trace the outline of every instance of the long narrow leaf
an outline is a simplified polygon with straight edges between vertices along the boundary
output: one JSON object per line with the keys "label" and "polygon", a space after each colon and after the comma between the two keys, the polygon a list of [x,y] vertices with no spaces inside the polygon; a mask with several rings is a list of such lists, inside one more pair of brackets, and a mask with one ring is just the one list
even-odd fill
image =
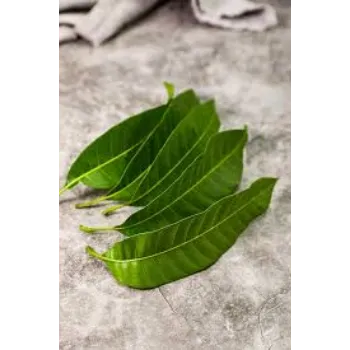
{"label": "long narrow leaf", "polygon": [[118,182],[125,169],[128,162],[136,153],[141,144],[152,131],[160,121],[168,105],[162,105],[131,117],[113,127],[95,140],[83,150],[71,166],[67,176],[66,184],[60,193],[72,188],[80,182],[90,187],[98,189],[110,189]]}
{"label": "long narrow leaf", "polygon": [[[247,139],[247,129],[242,130],[231,130],[222,132],[213,136],[208,143],[205,152],[195,160],[187,170],[169,187],[160,195],[142,209],[132,215],[122,224],[118,226],[102,228],[104,230],[117,230],[128,236],[145,232],[166,226],[191,215],[196,214],[206,209],[215,202],[221,198],[233,193],[237,188],[241,180],[243,168],[243,152]],[[101,228],[88,227],[81,225],[80,230],[90,233],[101,230]]]}
{"label": "long narrow leaf", "polygon": [[217,261],[235,242],[239,236],[247,227],[253,219],[262,214],[268,209],[274,187],[277,180],[272,178],[262,178],[253,183],[250,188],[240,193],[226,197],[217,202],[205,211],[164,228],[154,231],[128,238],[116,244],[103,254],[96,253],[91,247],[87,247],[88,254],[104,262],[117,281],[121,284],[140,289],[153,288],[179,279],[205,269]]}
{"label": "long narrow leaf", "polygon": [[243,153],[245,145],[247,141],[247,130],[228,130],[213,136],[207,145],[205,153],[194,161],[188,169],[171,186],[144,208],[130,216],[123,224],[116,228],[125,235],[132,235],[162,227],[175,222],[183,218],[200,212],[206,209],[216,201],[223,197],[232,193],[236,190],[241,180],[243,168]]}
{"label": "long narrow leaf", "polygon": [[[147,204],[170,186],[205,149],[207,143],[211,136],[218,132],[220,126],[220,122],[216,113],[214,101],[209,101],[193,108],[190,112],[177,126],[167,140],[163,147],[162,147],[146,175],[141,180],[137,187],[137,189],[129,199],[128,205],[139,206],[143,206]],[[122,193],[126,191],[120,191],[110,198],[116,200],[127,200],[127,197]],[[132,192],[128,189],[130,195]]]}
{"label": "long narrow leaf", "polygon": [[115,190],[119,190],[131,183],[144,171],[152,164],[158,153],[165,143],[172,132],[177,126],[187,115],[193,107],[199,104],[199,100],[193,90],[187,90],[174,98],[171,102],[168,108],[164,114],[161,121],[138,150],[126,168],[119,183]]}
{"label": "long narrow leaf", "polygon": [[77,207],[81,208],[96,204],[104,200],[111,199],[115,199],[131,200],[141,181],[142,177],[146,175],[151,165],[156,158],[160,150],[166,142],[168,138],[180,122],[186,117],[193,107],[199,104],[199,100],[193,90],[187,90],[171,100],[167,109],[158,124],[147,137],[128,163],[123,173],[107,195],[88,202],[78,204]]}

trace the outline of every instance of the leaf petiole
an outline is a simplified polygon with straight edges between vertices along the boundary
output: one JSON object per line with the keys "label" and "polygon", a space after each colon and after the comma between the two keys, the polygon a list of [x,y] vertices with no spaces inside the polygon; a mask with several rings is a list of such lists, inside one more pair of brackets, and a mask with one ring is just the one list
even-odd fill
{"label": "leaf petiole", "polygon": [[108,199],[108,196],[102,196],[92,200],[79,203],[76,204],[75,207],[76,208],[78,209],[91,207],[95,206],[99,204],[103,201]]}
{"label": "leaf petiole", "polygon": [[113,226],[107,227],[89,227],[84,225],[80,225],[79,228],[81,231],[87,234],[93,234],[97,232],[106,231],[114,231],[117,229]]}
{"label": "leaf petiole", "polygon": [[61,194],[62,194],[68,190],[70,188],[66,186],[62,188],[59,190],[59,196],[61,196]]}
{"label": "leaf petiole", "polygon": [[102,214],[106,216],[110,215],[116,211],[126,206],[128,206],[128,203],[121,203],[123,204],[114,205],[110,207],[109,207],[102,211]]}

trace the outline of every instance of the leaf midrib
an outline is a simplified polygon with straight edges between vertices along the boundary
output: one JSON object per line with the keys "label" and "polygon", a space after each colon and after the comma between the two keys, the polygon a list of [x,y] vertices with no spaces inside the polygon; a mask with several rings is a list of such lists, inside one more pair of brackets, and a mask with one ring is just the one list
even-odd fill
{"label": "leaf midrib", "polygon": [[[117,193],[113,191],[116,190],[118,186],[119,185],[120,185],[128,173],[128,171],[131,165],[138,156],[144,147],[144,145],[148,142],[161,126],[164,122],[170,108],[170,103],[167,108],[163,114],[162,117],[151,132],[142,140],[143,142],[139,149],[130,160],[120,178],[120,180],[109,192],[111,196],[115,193]],[[132,182],[136,179],[134,179],[130,182]]]}
{"label": "leaf midrib", "polygon": [[[150,167],[149,167],[146,169],[131,182],[118,191],[111,194],[111,195],[104,197],[104,199],[110,199],[116,197],[122,193],[123,193],[123,191],[127,190],[131,187],[132,187],[135,182],[136,182],[142,177],[146,176],[147,172],[148,172]],[[128,203],[128,205],[130,204],[132,203]]]}
{"label": "leaf midrib", "polygon": [[[161,183],[169,176],[170,176],[181,163],[193,150],[202,140],[205,136],[212,125],[215,121],[214,118],[209,124],[209,125],[204,131],[200,138],[197,141],[189,150],[189,151],[185,153],[183,157],[172,167],[170,171],[165,174],[156,184],[144,193],[139,197],[135,199],[132,200],[131,204],[141,199],[149,193]],[[214,114],[215,116],[215,112],[210,115],[210,119]],[[167,142],[166,141],[163,148],[166,146]],[[139,189],[142,183],[142,181],[139,187]]]}
{"label": "leaf midrib", "polygon": [[[151,259],[167,253],[176,249],[178,249],[185,245],[186,245],[202,237],[222,224],[233,216],[237,214],[244,209],[249,205],[256,199],[269,190],[271,186],[269,186],[263,190],[257,195],[253,197],[244,205],[235,211],[217,224],[212,227],[209,229],[191,239],[164,251],[147,256],[138,258],[122,260],[117,260],[111,259],[102,255],[103,256],[103,260],[115,263],[126,263]],[[152,231],[148,232],[146,232],[141,235],[148,234],[152,234]],[[161,229],[159,230],[165,230],[163,229],[165,228]]]}
{"label": "leaf midrib", "polygon": [[107,161],[101,164],[100,164],[87,172],[86,172],[73,180],[66,184],[65,187],[67,187],[79,182],[82,179],[90,175],[96,171],[102,168],[116,160],[122,157],[132,150],[143,142],[143,139],[128,149]]}
{"label": "leaf midrib", "polygon": [[[123,227],[123,226],[119,227],[123,230],[124,230],[137,226],[142,223],[149,220],[150,219],[161,213],[175,203],[182,198],[193,189],[201,183],[207,178],[233,155],[241,145],[242,141],[238,143],[238,144],[235,148],[214,167],[204,176],[197,183],[192,186],[174,201],[152,215],[147,217],[146,219],[140,221],[135,224]],[[167,192],[165,191],[155,198],[155,200],[160,197],[163,193]],[[196,158],[192,164],[197,160],[200,156]]]}

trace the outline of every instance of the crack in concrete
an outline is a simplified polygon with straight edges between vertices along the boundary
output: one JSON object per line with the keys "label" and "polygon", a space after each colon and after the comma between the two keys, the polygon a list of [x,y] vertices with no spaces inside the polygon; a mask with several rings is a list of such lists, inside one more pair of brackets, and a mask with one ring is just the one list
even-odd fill
{"label": "crack in concrete", "polygon": [[[267,298],[266,299],[261,305],[258,312],[258,323],[260,331],[260,334],[263,344],[266,344],[266,338],[263,331],[262,326],[261,319],[261,315],[264,310],[265,306],[269,303],[268,302],[278,297],[279,296],[288,294],[291,291],[290,286],[286,287],[288,288],[281,288],[280,291]],[[272,311],[272,310],[281,305],[283,305],[283,303],[278,303],[280,304],[276,305],[266,311],[268,312]],[[273,345],[274,344],[272,343],[267,350],[271,350],[271,349]],[[277,338],[271,342],[274,342],[280,339],[281,338]]]}
{"label": "crack in concrete", "polygon": [[173,313],[174,315],[179,316],[183,319],[191,331],[193,331],[194,330],[192,326],[189,323],[186,317],[181,314],[177,313],[171,304],[168,300],[163,293],[161,289],[161,287],[159,287],[157,288],[163,299],[166,303]]}
{"label": "crack in concrete", "polygon": [[281,339],[282,339],[282,336],[281,336],[277,338],[272,340],[272,344],[269,346],[268,350],[271,350],[274,345],[275,345],[275,341],[276,342]]}
{"label": "crack in concrete", "polygon": [[158,288],[159,291],[162,297],[169,307],[174,314],[178,314],[176,312],[170,303],[164,295],[162,291],[161,292],[161,288]]}

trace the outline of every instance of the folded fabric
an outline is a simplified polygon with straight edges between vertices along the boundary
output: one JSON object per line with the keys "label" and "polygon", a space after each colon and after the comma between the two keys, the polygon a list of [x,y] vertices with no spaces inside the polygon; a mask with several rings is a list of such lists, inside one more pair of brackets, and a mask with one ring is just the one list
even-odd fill
{"label": "folded fabric", "polygon": [[[93,45],[98,46],[112,36],[117,34],[128,24],[135,21],[141,16],[150,11],[158,4],[164,2],[164,0],[60,0],[59,5],[60,14],[59,17],[59,43],[78,39],[79,37],[85,39]],[[263,31],[278,24],[275,8],[267,4],[260,4],[247,0],[190,0],[192,9],[195,17],[201,23],[217,27],[235,30]]]}

